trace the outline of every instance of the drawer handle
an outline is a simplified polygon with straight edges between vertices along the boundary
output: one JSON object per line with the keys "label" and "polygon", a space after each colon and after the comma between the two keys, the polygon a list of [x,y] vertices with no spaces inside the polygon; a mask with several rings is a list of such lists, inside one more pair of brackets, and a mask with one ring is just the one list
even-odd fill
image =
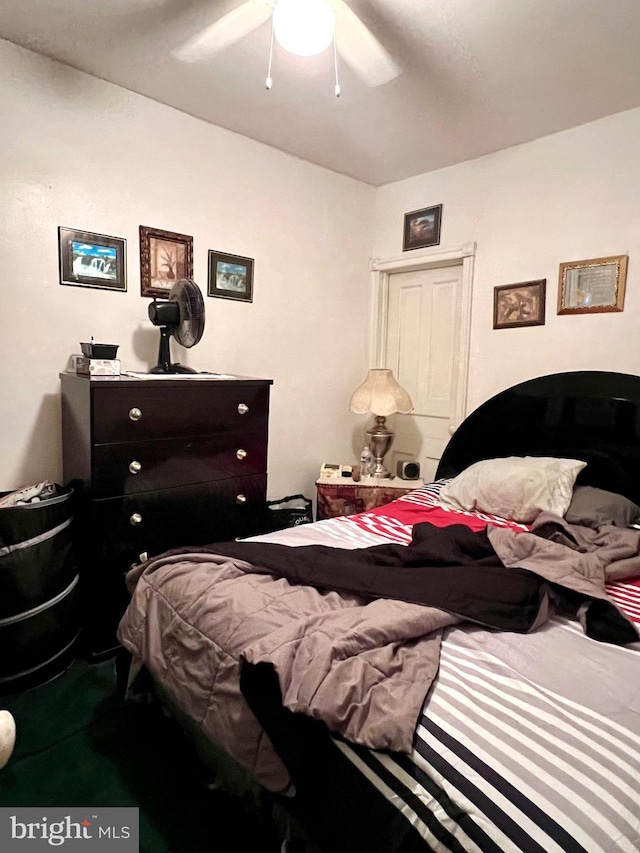
{"label": "drawer handle", "polygon": [[235,499],[237,505],[242,505],[247,503],[247,497],[243,494],[238,494]]}
{"label": "drawer handle", "polygon": [[129,418],[133,421],[137,421],[141,419],[142,415],[142,411],[139,408],[135,407],[129,411]]}
{"label": "drawer handle", "polygon": [[142,469],[142,465],[138,460],[133,460],[129,465],[129,471],[134,475],[139,473]]}
{"label": "drawer handle", "polygon": [[142,523],[142,516],[141,514],[136,512],[137,513],[133,513],[130,517],[130,524],[134,526],[138,525]]}
{"label": "drawer handle", "polygon": [[241,448],[236,451],[236,456],[238,460],[244,460],[247,456],[247,451]]}
{"label": "drawer handle", "polygon": [[249,406],[244,403],[240,403],[237,408],[239,414],[242,415],[246,414],[249,410]]}

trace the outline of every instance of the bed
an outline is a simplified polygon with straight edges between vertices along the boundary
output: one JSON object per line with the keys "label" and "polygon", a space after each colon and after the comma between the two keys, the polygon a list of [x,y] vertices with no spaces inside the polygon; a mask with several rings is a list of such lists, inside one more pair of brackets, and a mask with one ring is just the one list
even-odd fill
{"label": "bed", "polygon": [[[130,571],[131,602],[119,628],[120,641],[133,657],[133,674],[142,669],[194,736],[275,802],[307,839],[310,850],[406,853],[433,851],[565,851],[591,853],[640,850],[640,529],[640,424],[640,378],[618,373],[580,372],[546,376],[515,386],[479,407],[458,429],[444,453],[434,482],[378,509],[350,517],[323,521],[249,540],[167,552]],[[538,475],[542,460],[554,460],[544,480],[563,487],[541,511],[520,505],[514,518],[477,504],[478,482],[501,509],[530,481],[498,470],[528,458]]]}

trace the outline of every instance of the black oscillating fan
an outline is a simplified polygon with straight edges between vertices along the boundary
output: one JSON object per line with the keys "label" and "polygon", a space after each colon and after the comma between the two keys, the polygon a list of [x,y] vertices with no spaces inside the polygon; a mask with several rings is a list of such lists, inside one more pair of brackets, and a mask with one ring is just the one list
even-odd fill
{"label": "black oscillating fan", "polygon": [[160,338],[158,363],[149,373],[156,374],[197,373],[195,369],[176,363],[170,361],[170,337],[174,336],[178,343],[185,347],[190,348],[199,342],[203,334],[205,323],[205,309],[202,294],[195,282],[189,279],[182,279],[173,284],[167,300],[155,300],[149,305],[148,314],[152,323],[160,327]]}

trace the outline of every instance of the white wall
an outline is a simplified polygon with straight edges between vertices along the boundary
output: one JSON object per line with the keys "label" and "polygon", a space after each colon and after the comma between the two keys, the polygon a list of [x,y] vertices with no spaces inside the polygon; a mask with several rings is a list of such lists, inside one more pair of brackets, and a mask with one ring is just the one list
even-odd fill
{"label": "white wall", "polygon": [[[514,384],[536,376],[561,371],[592,369],[640,373],[640,110],[633,110],[472,161],[383,187],[377,191],[374,254],[382,259],[401,255],[404,212],[443,203],[441,249],[477,242],[473,290],[468,412],[495,393]],[[624,312],[557,316],[559,263],[629,253],[629,263]],[[547,278],[546,325],[504,330],[492,330],[494,286]]]}
{"label": "white wall", "polygon": [[[365,373],[369,255],[385,258],[401,255],[403,214],[438,202],[444,204],[441,249],[476,241],[468,411],[504,387],[540,374],[577,368],[639,372],[640,248],[640,110],[631,111],[473,161],[376,190],[178,112],[0,40],[0,269],[3,304],[1,375],[0,490],[61,476],[59,378],[80,341],[90,337],[119,343],[124,367],[144,370],[156,361],[158,332],[147,320],[148,300],[139,293],[138,226],[144,224],[194,235],[195,279],[205,291],[208,248],[256,258],[254,303],[248,304],[206,297],[207,327],[202,341],[189,351],[174,346],[174,358],[200,369],[264,376],[274,379],[269,462],[269,496],[301,491],[309,495],[321,461],[354,461],[360,449],[365,419],[348,414],[348,398]],[[61,225],[128,238],[128,293],[63,286],[58,283],[57,228]],[[624,252],[630,255],[625,308],[622,314],[556,315],[558,263]],[[547,320],[545,326],[507,330],[492,330],[493,287],[538,278],[547,278]]]}
{"label": "white wall", "polygon": [[[350,462],[360,443],[361,420],[348,413],[349,396],[366,371],[365,332],[373,189],[198,120],[0,40],[0,286],[2,294],[2,428],[0,432],[0,489],[12,489],[47,477],[61,481],[59,373],[69,367],[69,357],[86,339],[118,343],[124,369],[145,370],[157,362],[158,331],[147,319],[148,298],[140,297],[138,225],[142,224],[194,235],[195,279],[206,294],[208,248],[255,258],[254,302],[250,304],[206,297],[207,324],[202,342],[189,351],[173,345],[173,358],[200,369],[273,378],[268,491],[272,498],[299,491],[310,495],[322,461]],[[128,239],[128,293],[59,285],[56,229],[61,225]]]}

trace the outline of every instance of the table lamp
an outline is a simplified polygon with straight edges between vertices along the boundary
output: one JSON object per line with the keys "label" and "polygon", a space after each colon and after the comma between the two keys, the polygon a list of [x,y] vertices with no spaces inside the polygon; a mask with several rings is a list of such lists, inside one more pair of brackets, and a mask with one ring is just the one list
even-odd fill
{"label": "table lamp", "polygon": [[376,478],[387,478],[391,476],[383,464],[384,457],[393,444],[394,434],[385,424],[386,416],[395,413],[410,413],[414,408],[409,394],[396,382],[391,369],[370,369],[364,381],[351,396],[350,411],[359,414],[374,413],[376,424],[366,431],[369,446],[374,458],[374,466],[370,474]]}

